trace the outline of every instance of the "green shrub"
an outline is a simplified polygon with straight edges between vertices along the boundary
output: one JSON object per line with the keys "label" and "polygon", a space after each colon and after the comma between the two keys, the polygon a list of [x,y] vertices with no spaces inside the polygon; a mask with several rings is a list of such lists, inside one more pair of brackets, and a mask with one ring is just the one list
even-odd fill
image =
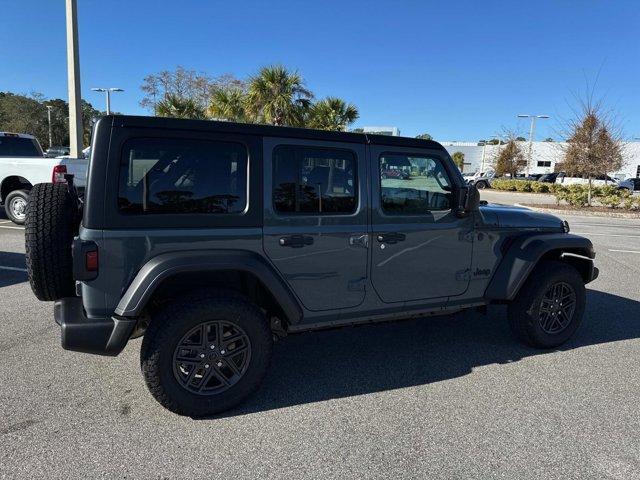
{"label": "green shrub", "polygon": [[601,197],[598,198],[598,201],[603,205],[610,208],[618,208],[620,205],[622,201],[622,197],[619,196],[615,194],[611,195],[609,195]]}
{"label": "green shrub", "polygon": [[516,191],[521,192],[532,192],[532,181],[518,180],[516,182],[515,180],[515,185]]}
{"label": "green shrub", "polygon": [[588,189],[581,185],[558,186],[555,191],[556,200],[558,204],[562,201],[566,201],[569,205],[581,208],[587,205],[588,199]]}
{"label": "green shrub", "polygon": [[625,209],[630,210],[636,209],[640,209],[640,196],[636,197],[629,195],[625,196],[627,197],[622,198],[622,204]]}
{"label": "green shrub", "polygon": [[531,187],[533,192],[538,193],[547,193],[550,191],[550,187],[555,184],[551,184],[542,182],[531,182]]}

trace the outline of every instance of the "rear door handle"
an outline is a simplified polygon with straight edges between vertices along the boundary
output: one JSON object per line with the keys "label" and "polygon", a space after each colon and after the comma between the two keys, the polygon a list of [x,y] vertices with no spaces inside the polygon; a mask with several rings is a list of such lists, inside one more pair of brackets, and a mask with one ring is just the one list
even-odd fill
{"label": "rear door handle", "polygon": [[305,246],[312,245],[314,241],[313,237],[304,235],[290,235],[292,236],[287,236],[279,238],[279,245],[284,247],[301,248]]}
{"label": "rear door handle", "polygon": [[388,232],[386,233],[381,233],[377,235],[377,242],[383,243],[394,244],[406,240],[406,235],[401,233],[395,232]]}

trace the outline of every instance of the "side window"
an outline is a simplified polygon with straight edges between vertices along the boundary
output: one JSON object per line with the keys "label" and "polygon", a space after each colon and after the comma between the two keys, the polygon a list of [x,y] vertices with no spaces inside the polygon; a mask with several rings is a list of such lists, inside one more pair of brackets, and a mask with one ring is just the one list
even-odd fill
{"label": "side window", "polygon": [[247,204],[247,168],[248,156],[246,148],[242,144],[194,139],[165,139],[140,138],[129,140],[125,143],[120,162],[118,207],[121,212],[129,214],[189,213],[222,214],[243,212]]}
{"label": "side window", "polygon": [[440,159],[424,156],[388,153],[379,156],[379,168],[381,191],[381,203],[383,211],[388,214],[422,214],[437,210],[447,210],[451,208],[451,182]]}
{"label": "side window", "polygon": [[273,152],[273,203],[275,211],[284,213],[329,214],[346,214],[354,212],[357,206],[356,165],[356,158],[354,153],[348,150],[299,146],[277,146]]}

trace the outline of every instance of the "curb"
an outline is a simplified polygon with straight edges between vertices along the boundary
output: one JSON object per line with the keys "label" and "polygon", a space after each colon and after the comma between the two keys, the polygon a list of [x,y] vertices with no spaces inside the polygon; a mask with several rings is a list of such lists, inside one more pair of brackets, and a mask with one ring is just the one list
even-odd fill
{"label": "curb", "polygon": [[574,216],[597,217],[622,218],[633,219],[640,219],[640,213],[622,212],[608,212],[592,211],[590,212],[581,210],[556,209],[552,208],[538,207],[516,203],[515,206],[532,210],[537,211],[559,214],[565,213],[563,214]]}

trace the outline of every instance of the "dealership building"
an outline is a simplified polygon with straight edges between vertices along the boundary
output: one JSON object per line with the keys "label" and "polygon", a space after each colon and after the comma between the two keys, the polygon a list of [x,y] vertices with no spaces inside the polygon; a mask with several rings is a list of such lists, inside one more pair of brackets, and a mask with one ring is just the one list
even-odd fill
{"label": "dealership building", "polygon": [[[499,151],[505,145],[480,145],[476,142],[444,141],[437,140],[444,146],[451,156],[456,152],[462,152],[464,156],[463,173],[473,173],[493,169]],[[541,174],[554,172],[556,164],[562,161],[565,143],[557,142],[533,142],[529,170],[530,174]],[[625,164],[618,172],[606,172],[619,179],[632,178],[640,178],[640,141],[631,141],[624,144],[623,152]],[[399,136],[401,131],[396,127],[388,126],[372,126],[362,128],[357,130],[366,133]],[[527,159],[529,155],[529,142],[517,142]]]}
{"label": "dealership building", "polygon": [[[459,142],[439,141],[451,155],[458,151],[464,153],[464,165],[463,172],[474,172],[485,171],[493,167],[499,151],[504,145],[479,145],[475,142]],[[562,161],[565,143],[557,142],[533,142],[529,173],[538,174],[553,172],[556,164]],[[613,176],[622,179],[627,178],[640,177],[640,142],[626,142],[623,149],[625,164],[618,172],[607,172]],[[523,153],[528,159],[529,147],[529,142],[518,142]]]}

